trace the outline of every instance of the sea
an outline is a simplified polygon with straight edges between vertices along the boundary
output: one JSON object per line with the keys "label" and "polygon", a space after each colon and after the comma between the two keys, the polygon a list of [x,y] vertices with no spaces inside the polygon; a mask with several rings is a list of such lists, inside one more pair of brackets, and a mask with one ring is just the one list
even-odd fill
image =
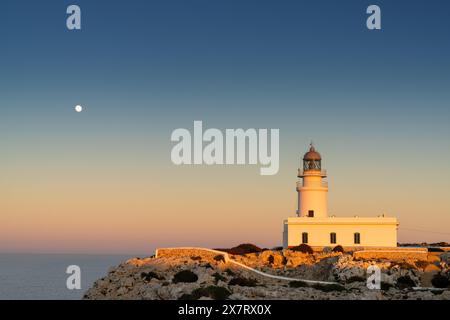
{"label": "sea", "polygon": [[[0,300],[77,300],[82,298],[86,290],[90,288],[95,281],[103,277],[107,274],[109,268],[127,260],[134,256],[118,255],[92,255],[70,254],[0,254]],[[80,271],[81,289],[68,289],[66,283],[71,274],[66,273],[68,267],[73,265],[78,266]]]}

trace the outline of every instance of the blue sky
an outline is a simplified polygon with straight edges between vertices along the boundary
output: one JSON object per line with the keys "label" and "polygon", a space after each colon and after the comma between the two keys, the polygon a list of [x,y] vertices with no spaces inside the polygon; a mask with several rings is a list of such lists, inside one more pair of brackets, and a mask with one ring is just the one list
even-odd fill
{"label": "blue sky", "polygon": [[[0,122],[1,146],[5,156],[1,161],[10,182],[25,183],[18,178],[21,168],[40,171],[44,162],[49,168],[64,160],[75,166],[80,160],[78,154],[89,155],[93,170],[108,161],[113,175],[115,166],[131,163],[143,172],[150,166],[170,173],[170,132],[179,127],[192,128],[193,120],[203,120],[207,126],[219,128],[280,128],[281,168],[273,186],[291,192],[300,158],[312,138],[324,156],[335,190],[329,199],[337,212],[346,214],[358,204],[363,212],[372,213],[374,207],[391,211],[414,226],[421,225],[430,229],[447,229],[449,223],[450,159],[450,40],[450,3],[446,1],[266,1],[247,0],[131,1],[41,1],[5,0],[0,4]],[[77,3],[82,9],[82,31],[70,31],[65,28],[66,6]],[[371,4],[380,5],[382,12],[382,30],[370,31],[366,28],[366,7]],[[401,199],[414,199],[419,203],[405,205],[382,199],[401,189]],[[73,106],[83,104],[86,112],[74,118]],[[424,196],[417,189],[418,181],[429,186]],[[180,174],[165,176],[165,182],[178,179]],[[202,182],[214,184],[218,176],[212,176]],[[423,211],[429,209],[430,220],[423,221]],[[277,219],[291,214],[281,211]],[[48,169],[45,175],[59,174]],[[350,204],[356,191],[358,200]],[[294,193],[285,196],[296,199]]]}

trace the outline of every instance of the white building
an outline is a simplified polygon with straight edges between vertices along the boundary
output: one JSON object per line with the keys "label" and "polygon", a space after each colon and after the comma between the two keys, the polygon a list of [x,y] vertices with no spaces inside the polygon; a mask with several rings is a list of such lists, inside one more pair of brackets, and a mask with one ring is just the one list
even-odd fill
{"label": "white building", "polygon": [[284,248],[293,247],[305,243],[313,247],[332,247],[339,245],[346,247],[396,247],[398,222],[396,218],[381,216],[372,218],[364,217],[328,217],[328,184],[325,179],[328,175],[321,167],[321,156],[311,144],[310,149],[303,157],[303,169],[298,169],[298,175],[300,179],[297,183],[298,201],[297,217],[291,217],[284,221],[283,244]]}

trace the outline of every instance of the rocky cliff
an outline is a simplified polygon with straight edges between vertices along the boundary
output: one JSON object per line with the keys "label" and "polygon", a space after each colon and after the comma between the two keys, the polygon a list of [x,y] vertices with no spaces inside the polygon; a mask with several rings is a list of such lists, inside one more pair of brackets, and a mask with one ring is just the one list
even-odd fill
{"label": "rocky cliff", "polygon": [[[429,256],[427,260],[400,259],[395,261],[383,260],[369,260],[355,257],[350,253],[318,253],[308,254],[287,250],[266,250],[261,252],[242,255],[231,255],[192,249],[168,251],[156,257],[131,259],[108,271],[107,276],[97,281],[85,294],[84,299],[256,299],[414,299],[450,299],[449,276],[449,253]],[[367,287],[367,268],[371,265],[377,265],[381,270],[381,290],[372,290]],[[266,274],[287,278],[281,279],[272,278],[242,267],[234,262],[253,268]]]}

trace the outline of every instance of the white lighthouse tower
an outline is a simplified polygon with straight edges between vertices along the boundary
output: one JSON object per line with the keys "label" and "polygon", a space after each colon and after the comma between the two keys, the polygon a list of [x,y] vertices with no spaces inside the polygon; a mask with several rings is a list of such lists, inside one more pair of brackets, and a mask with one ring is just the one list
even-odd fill
{"label": "white lighthouse tower", "polygon": [[326,171],[321,168],[321,156],[315,149],[311,142],[309,151],[303,156],[303,169],[298,169],[298,176],[301,180],[297,182],[298,204],[297,217],[313,217],[324,218],[328,217],[328,206],[327,202],[328,188],[328,183],[324,180],[326,177]]}

